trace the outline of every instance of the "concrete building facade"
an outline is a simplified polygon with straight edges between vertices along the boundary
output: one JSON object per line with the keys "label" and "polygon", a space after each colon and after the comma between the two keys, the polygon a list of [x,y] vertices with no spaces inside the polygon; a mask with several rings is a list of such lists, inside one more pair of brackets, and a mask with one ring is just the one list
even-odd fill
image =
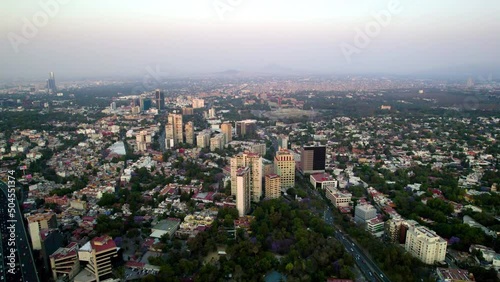
{"label": "concrete building facade", "polygon": [[293,188],[295,184],[295,162],[293,154],[289,151],[285,149],[280,149],[276,154],[274,161],[274,172],[280,176],[281,180],[281,190],[284,191],[289,188]]}
{"label": "concrete building facade", "polygon": [[265,175],[265,195],[266,199],[275,199],[280,197],[281,193],[281,188],[280,190],[281,185],[280,176],[276,174],[267,174],[269,175]]}
{"label": "concrete building facade", "polygon": [[250,182],[251,200],[257,202],[261,199],[263,192],[262,186],[263,174],[262,158],[258,155],[254,153],[246,152],[245,153],[241,153],[231,158],[230,164],[231,166],[231,191],[232,195],[237,195],[237,190],[236,181],[238,169],[246,167],[250,168]]}
{"label": "concrete building facade", "polygon": [[447,242],[433,231],[424,226],[416,225],[411,225],[407,231],[406,238],[405,249],[414,256],[421,260],[423,262],[427,264],[433,264],[437,262],[443,262],[445,259],[447,246]]}
{"label": "concrete building facade", "polygon": [[57,228],[57,221],[55,213],[44,213],[32,215],[27,218],[28,223],[28,227],[32,243],[33,249],[36,250],[41,250],[42,248],[41,231],[45,229],[50,229]]}
{"label": "concrete building facade", "polygon": [[251,169],[248,167],[237,169],[236,176],[236,206],[240,217],[246,215],[250,210],[250,190],[251,184],[250,170]]}

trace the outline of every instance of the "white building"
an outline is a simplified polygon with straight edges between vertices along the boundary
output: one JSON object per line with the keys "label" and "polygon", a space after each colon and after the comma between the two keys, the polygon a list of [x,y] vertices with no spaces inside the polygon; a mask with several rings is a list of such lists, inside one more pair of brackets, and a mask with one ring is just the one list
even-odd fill
{"label": "white building", "polygon": [[365,223],[370,220],[376,218],[377,212],[376,208],[373,205],[369,204],[361,204],[356,206],[355,211],[355,221],[359,223]]}
{"label": "white building", "polygon": [[423,262],[427,264],[433,264],[437,262],[443,262],[445,259],[447,246],[447,242],[433,231],[423,226],[415,225],[411,225],[407,231],[406,238],[405,249],[414,256],[418,258]]}
{"label": "white building", "polygon": [[240,217],[244,216],[249,212],[250,208],[250,182],[251,184],[250,175],[250,170],[247,166],[246,168],[242,168],[237,171],[237,179],[236,206]]}

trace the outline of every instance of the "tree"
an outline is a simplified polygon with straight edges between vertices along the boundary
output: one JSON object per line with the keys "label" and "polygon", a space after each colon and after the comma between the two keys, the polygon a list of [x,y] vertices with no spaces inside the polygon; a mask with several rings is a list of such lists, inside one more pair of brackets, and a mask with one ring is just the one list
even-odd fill
{"label": "tree", "polygon": [[116,197],[114,194],[110,193],[104,193],[101,198],[97,203],[99,206],[104,207],[109,207],[116,203]]}
{"label": "tree", "polygon": [[291,262],[287,264],[285,268],[288,273],[291,273],[294,268],[293,262],[292,264]]}

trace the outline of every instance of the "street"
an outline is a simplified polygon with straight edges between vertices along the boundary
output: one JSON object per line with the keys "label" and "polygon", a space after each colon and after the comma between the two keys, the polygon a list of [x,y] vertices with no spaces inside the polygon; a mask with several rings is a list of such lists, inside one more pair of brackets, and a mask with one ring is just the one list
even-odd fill
{"label": "street", "polygon": [[[1,250],[0,257],[2,261],[0,269],[0,277],[1,281],[31,281],[35,282],[39,280],[34,262],[31,248],[24,224],[21,212],[17,201],[15,201],[15,221],[9,218],[7,191],[8,187],[4,182],[0,181],[0,188],[2,191],[0,194],[0,223],[2,238]],[[11,254],[10,249],[14,247],[15,248],[14,257],[14,267],[13,269],[7,264],[11,261],[7,258]],[[9,239],[11,236],[11,229],[15,234],[15,244],[9,243],[8,237]],[[8,272],[10,268],[12,272]]]}
{"label": "street", "polygon": [[[326,204],[326,208],[323,210],[321,215],[324,221],[335,228],[335,237],[342,243],[345,248],[353,257],[358,267],[369,281],[377,281],[390,282],[390,281],[380,268],[376,265],[352,239],[346,234],[341,232],[334,223],[333,211],[332,211],[330,206]],[[324,200],[318,191],[314,189],[312,189],[308,186],[308,191],[309,196],[317,199]],[[298,177],[304,180],[302,175],[298,174]]]}

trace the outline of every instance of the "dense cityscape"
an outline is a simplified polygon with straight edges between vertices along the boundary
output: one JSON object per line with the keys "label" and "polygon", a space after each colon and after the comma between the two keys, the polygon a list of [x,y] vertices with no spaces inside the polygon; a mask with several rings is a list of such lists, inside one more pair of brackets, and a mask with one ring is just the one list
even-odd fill
{"label": "dense cityscape", "polygon": [[267,77],[245,78],[230,76],[214,79],[175,79],[163,82],[164,87],[135,94],[125,94],[134,82],[100,81],[73,82],[59,86],[52,71],[45,84],[29,84],[2,88],[0,145],[2,174],[6,183],[14,183],[30,246],[19,252],[33,251],[25,262],[35,266],[40,281],[437,281],[496,281],[500,259],[497,237],[500,231],[498,136],[500,85],[495,81],[455,81],[450,83],[391,78],[336,77]]}

